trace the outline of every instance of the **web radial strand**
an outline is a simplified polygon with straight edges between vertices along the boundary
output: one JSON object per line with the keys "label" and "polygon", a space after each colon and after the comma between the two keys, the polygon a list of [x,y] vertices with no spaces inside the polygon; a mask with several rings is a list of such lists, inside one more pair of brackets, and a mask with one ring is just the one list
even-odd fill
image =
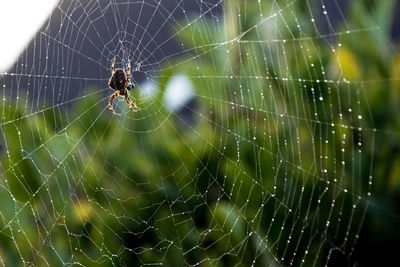
{"label": "web radial strand", "polygon": [[[12,262],[30,265],[123,265],[206,266],[211,265],[278,266],[318,266],[351,260],[371,194],[375,130],[365,94],[364,82],[352,65],[344,65],[343,58],[352,61],[346,42],[376,28],[352,28],[344,16],[344,7],[337,5],[328,9],[323,0],[313,1],[204,1],[164,0],[112,1],[61,1],[10,71],[1,74],[0,200],[0,263]],[[113,116],[106,107],[111,93],[107,85],[114,56],[117,68],[126,69],[131,61],[133,82],[137,85],[129,94],[141,111],[132,113],[123,98],[114,100],[114,109],[123,116]]]}

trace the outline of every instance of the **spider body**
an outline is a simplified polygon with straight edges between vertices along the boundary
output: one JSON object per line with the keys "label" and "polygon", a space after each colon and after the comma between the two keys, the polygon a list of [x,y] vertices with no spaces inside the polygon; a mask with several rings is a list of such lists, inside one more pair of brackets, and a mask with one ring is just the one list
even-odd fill
{"label": "spider body", "polygon": [[110,97],[108,107],[111,112],[115,115],[120,115],[113,110],[112,102],[119,96],[124,97],[130,109],[135,112],[140,109],[131,101],[129,97],[128,92],[135,87],[133,83],[131,83],[130,68],[130,63],[128,63],[128,68],[126,73],[124,69],[114,69],[115,62],[115,58],[114,58],[111,66],[111,70],[112,74],[109,80],[108,85],[111,90],[117,91]]}
{"label": "spider body", "polygon": [[[127,80],[127,76],[124,70],[122,69],[116,69],[114,73],[110,79],[109,84],[110,88],[114,90],[123,91],[125,84]],[[121,95],[124,95],[123,92],[121,92]]]}

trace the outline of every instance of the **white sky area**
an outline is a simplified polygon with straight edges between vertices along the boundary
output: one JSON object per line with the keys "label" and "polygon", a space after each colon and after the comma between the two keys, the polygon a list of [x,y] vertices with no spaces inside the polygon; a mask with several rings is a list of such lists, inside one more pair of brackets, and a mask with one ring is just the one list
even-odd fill
{"label": "white sky area", "polygon": [[164,97],[164,101],[169,110],[173,111],[177,111],[190,101],[194,96],[194,88],[192,83],[189,78],[182,74],[177,74],[171,78],[168,82],[166,86]]}
{"label": "white sky area", "polygon": [[46,21],[49,15],[58,2],[60,0],[0,0],[0,34],[1,38],[0,45],[0,75],[8,70],[14,64],[18,57],[24,50],[36,33]]}

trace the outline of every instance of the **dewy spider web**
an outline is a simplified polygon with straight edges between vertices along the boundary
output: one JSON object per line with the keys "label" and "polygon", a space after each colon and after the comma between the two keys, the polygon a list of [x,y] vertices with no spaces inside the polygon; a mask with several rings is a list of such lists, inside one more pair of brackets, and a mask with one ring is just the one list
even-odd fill
{"label": "dewy spider web", "polygon": [[[342,16],[343,28],[336,30],[324,1],[206,1],[160,0],[117,1],[80,0],[60,2],[11,71],[2,74],[0,216],[0,262],[4,265],[17,263],[31,265],[128,265],[199,266],[218,265],[266,266],[293,265],[297,266],[328,265],[338,261],[351,260],[368,203],[372,181],[374,130],[363,88],[363,82],[349,80],[340,62],[341,40],[372,29],[353,29]],[[112,116],[106,107],[111,92],[107,87],[111,61],[115,55],[118,67],[125,67],[130,59],[139,90],[132,93],[141,111],[133,114],[121,99],[114,104],[123,117]],[[163,96],[170,80],[177,75],[191,81],[195,98],[179,112],[166,108]],[[336,14],[344,11],[336,4]],[[152,87],[153,93],[145,92],[147,87]]]}

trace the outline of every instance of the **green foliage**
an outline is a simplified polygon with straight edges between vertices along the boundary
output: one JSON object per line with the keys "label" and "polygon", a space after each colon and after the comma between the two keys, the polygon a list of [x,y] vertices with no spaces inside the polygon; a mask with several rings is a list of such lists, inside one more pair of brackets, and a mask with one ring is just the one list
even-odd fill
{"label": "green foliage", "polygon": [[[136,114],[125,112],[122,118],[112,117],[105,108],[106,103],[94,88],[85,91],[86,97],[73,102],[73,107],[62,106],[32,112],[21,99],[1,102],[1,156],[0,259],[11,264],[20,260],[40,266],[79,263],[83,265],[138,265],[161,263],[166,266],[179,266],[201,262],[202,266],[250,266],[256,258],[258,266],[289,265],[292,258],[298,266],[307,248],[306,266],[323,265],[330,248],[325,240],[349,254],[351,248],[340,247],[349,229],[351,242],[355,242],[360,220],[369,202],[388,212],[393,211],[400,196],[399,163],[399,90],[398,78],[400,61],[388,44],[390,13],[395,1],[377,1],[372,13],[368,11],[367,1],[353,1],[346,24],[337,29],[367,29],[338,37],[341,46],[330,44],[318,35],[312,24],[302,1],[282,10],[278,15],[258,24],[260,11],[266,16],[280,9],[269,4],[241,7],[250,1],[226,1],[224,12],[229,13],[226,24],[216,25],[206,17],[194,21],[177,34],[190,54],[169,61],[160,75],[161,92],[152,99],[138,99],[138,106],[146,108]],[[177,73],[183,73],[190,78],[196,89],[196,122],[191,125],[162,106],[163,89],[170,77]],[[376,224],[377,210],[371,208],[362,231],[367,236],[377,235],[382,226]],[[373,167],[374,182],[372,196],[367,195],[369,171]],[[361,237],[360,250],[371,245],[366,238]],[[359,142],[363,142],[362,153],[358,153]],[[340,204],[330,209],[332,200]],[[387,231],[396,230],[390,222]],[[319,155],[326,155],[327,160],[319,160]],[[303,254],[299,257],[292,256],[295,251]],[[325,221],[330,221],[332,227],[326,228]],[[343,193],[343,188],[349,188],[349,194]],[[351,164],[341,165],[339,160]]]}

